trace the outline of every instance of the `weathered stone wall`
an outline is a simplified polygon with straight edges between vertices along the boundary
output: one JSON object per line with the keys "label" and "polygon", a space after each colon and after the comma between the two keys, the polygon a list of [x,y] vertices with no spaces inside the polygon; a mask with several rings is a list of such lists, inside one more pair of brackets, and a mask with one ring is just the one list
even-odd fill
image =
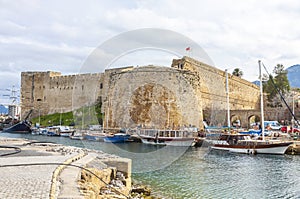
{"label": "weathered stone wall", "polygon": [[99,73],[95,74],[85,74],[62,76],[61,73],[53,72],[22,72],[21,77],[21,98],[22,118],[28,113],[30,109],[34,109],[33,116],[37,116],[40,112],[41,115],[49,114],[57,112],[67,112],[76,109],[80,108],[82,106],[89,105],[94,103],[96,98],[100,95],[100,85],[103,80],[103,74]]}
{"label": "weathered stone wall", "polygon": [[191,79],[195,79],[199,78],[189,71],[182,71],[171,68],[152,66],[147,66],[145,67],[139,67],[127,72],[115,73],[111,77],[109,85],[108,99],[104,104],[104,108],[107,118],[107,122],[106,126],[113,127],[135,127],[138,125],[142,125],[148,127],[164,128],[165,127],[178,128],[182,126],[187,126],[192,125],[197,126],[201,125],[202,119],[201,95],[198,89],[200,87],[194,85]]}
{"label": "weathered stone wall", "polygon": [[[93,105],[98,98],[102,103],[102,108],[101,112],[105,114],[103,125],[110,127],[135,127],[140,124],[147,127],[166,128],[164,127],[176,128],[193,125],[201,128],[203,118],[217,124],[225,124],[226,118],[225,111],[227,107],[226,99],[225,76],[225,72],[187,57],[177,60],[173,60],[172,67],[147,66],[143,67],[129,67],[107,70],[103,73],[71,75],[63,76],[59,73],[53,72],[22,72],[21,100],[23,117],[30,109],[34,108],[35,117],[40,112],[46,114],[56,112],[64,112],[77,109],[83,106]],[[229,74],[230,109],[235,110],[250,110],[259,108],[259,88],[253,84],[247,81]]]}
{"label": "weathered stone wall", "polygon": [[[203,104],[204,119],[208,120],[213,125],[226,124],[226,112],[227,108],[226,89],[226,73],[223,71],[211,66],[188,57],[184,57],[181,59],[173,60],[172,67],[181,69],[186,70],[192,71],[198,75],[200,80],[200,88],[202,104]],[[252,83],[238,77],[228,74],[230,110],[248,110],[259,109],[259,97],[260,95],[258,87]]]}

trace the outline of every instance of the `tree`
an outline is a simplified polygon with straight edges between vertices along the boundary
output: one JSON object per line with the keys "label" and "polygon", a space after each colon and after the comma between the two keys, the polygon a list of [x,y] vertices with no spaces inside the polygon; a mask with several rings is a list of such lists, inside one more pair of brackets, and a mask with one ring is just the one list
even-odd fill
{"label": "tree", "polygon": [[287,76],[287,72],[282,64],[277,64],[274,68],[273,73],[275,74],[274,77],[270,73],[268,81],[265,82],[263,86],[264,92],[267,93],[268,102],[268,106],[275,107],[282,107],[282,101],[280,96],[277,90],[284,96],[287,95],[290,90],[290,85]]}
{"label": "tree", "polygon": [[243,76],[243,72],[238,68],[235,68],[232,73],[232,75],[239,77],[242,77]]}
{"label": "tree", "polygon": [[288,93],[290,90],[290,85],[287,76],[287,72],[288,71],[284,70],[284,66],[281,64],[277,64],[277,66],[275,66],[274,71],[273,71],[276,75],[274,79],[276,85],[281,93],[284,94]]}

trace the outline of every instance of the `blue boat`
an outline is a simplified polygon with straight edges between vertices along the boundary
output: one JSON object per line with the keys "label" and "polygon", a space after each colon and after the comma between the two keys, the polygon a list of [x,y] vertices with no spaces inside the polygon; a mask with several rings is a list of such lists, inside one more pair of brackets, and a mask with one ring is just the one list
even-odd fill
{"label": "blue boat", "polygon": [[115,143],[123,143],[127,141],[129,141],[127,140],[131,137],[130,136],[129,134],[121,133],[117,133],[113,135],[109,135],[104,138],[104,142]]}
{"label": "blue boat", "polygon": [[99,132],[90,132],[92,131],[88,132],[83,135],[84,139],[92,141],[103,141],[103,140],[106,136],[106,134]]}
{"label": "blue boat", "polygon": [[56,127],[48,127],[47,130],[47,134],[45,135],[50,136],[59,136],[58,128]]}

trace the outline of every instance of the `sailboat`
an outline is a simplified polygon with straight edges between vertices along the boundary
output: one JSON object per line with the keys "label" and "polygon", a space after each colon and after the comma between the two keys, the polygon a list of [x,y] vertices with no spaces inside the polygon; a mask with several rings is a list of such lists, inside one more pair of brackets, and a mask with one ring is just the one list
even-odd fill
{"label": "sailboat", "polygon": [[[253,154],[284,154],[288,148],[292,143],[292,142],[272,141],[268,140],[267,142],[265,139],[265,135],[264,128],[262,128],[261,131],[262,136],[262,140],[255,140],[251,139],[250,135],[242,134],[221,134],[217,140],[210,140],[209,142],[212,144],[211,149],[222,150],[236,153]],[[260,94],[261,116],[261,121],[263,125],[264,123],[263,99],[262,79],[261,70],[261,61],[259,60],[260,83]]]}

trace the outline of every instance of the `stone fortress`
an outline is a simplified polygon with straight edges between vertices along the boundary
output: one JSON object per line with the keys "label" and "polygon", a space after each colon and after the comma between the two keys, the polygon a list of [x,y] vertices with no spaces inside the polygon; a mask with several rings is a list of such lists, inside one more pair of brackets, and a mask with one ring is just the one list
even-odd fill
{"label": "stone fortress", "polygon": [[[207,120],[212,125],[226,125],[226,113],[227,109],[226,88],[226,73],[223,71],[186,56],[180,59],[174,59],[172,63],[171,67],[155,66],[152,65],[140,67],[126,67],[106,70],[102,73],[69,75],[65,76],[58,72],[22,72],[21,77],[21,104],[22,116],[25,116],[32,108],[36,117],[38,113],[42,115],[58,112],[65,112],[79,109],[84,106],[92,106],[97,100],[101,102],[101,111],[104,115],[103,124],[106,127],[110,127],[133,128],[139,125],[146,127],[165,128],[179,128],[185,126],[191,126],[203,128],[203,120]],[[238,77],[228,74],[229,90],[229,102],[231,113],[231,123],[235,118],[239,118],[244,126],[248,125],[250,117],[255,115],[259,117],[259,109],[260,100],[259,87],[252,83]]]}

